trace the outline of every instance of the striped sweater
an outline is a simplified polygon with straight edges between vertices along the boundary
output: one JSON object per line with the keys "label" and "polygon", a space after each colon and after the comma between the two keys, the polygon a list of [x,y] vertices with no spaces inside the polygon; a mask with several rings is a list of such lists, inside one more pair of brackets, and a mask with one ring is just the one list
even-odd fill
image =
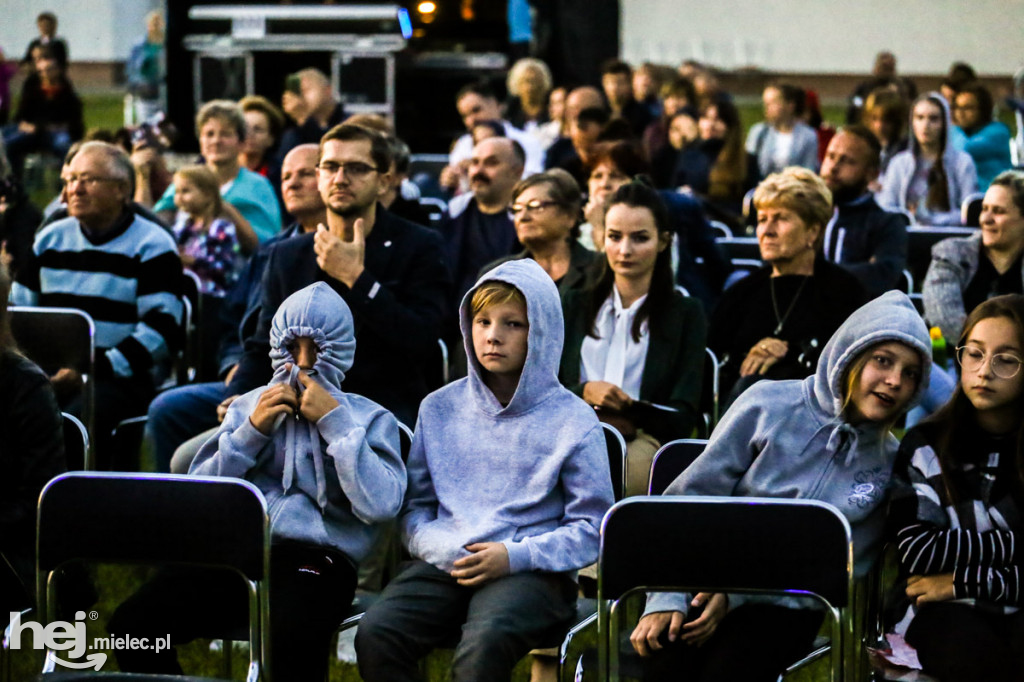
{"label": "striped sweater", "polygon": [[96,373],[98,378],[120,377],[125,378],[149,374],[158,382],[164,375],[178,346],[183,307],[180,298],[182,270],[174,241],[163,228],[127,211],[109,231],[100,236],[88,235],[73,216],[52,223],[36,235],[32,256],[19,272],[11,290],[11,302],[16,305],[77,308],[91,315],[96,325]]}
{"label": "striped sweater", "polygon": [[[952,504],[942,477],[940,462],[933,446],[935,435],[934,428],[927,424],[908,431],[902,442],[893,479],[896,484],[891,503],[891,521],[896,531],[896,547],[904,576],[954,573],[954,598],[977,606],[1012,612],[1021,604],[1021,552],[1016,544],[1017,536],[1024,533],[1024,488],[1017,473],[1015,461],[1017,442],[1014,437],[995,438],[979,430],[960,440],[974,450],[974,456],[951,474],[951,479],[958,492],[959,501]],[[903,624],[908,624],[914,613],[911,607]]]}

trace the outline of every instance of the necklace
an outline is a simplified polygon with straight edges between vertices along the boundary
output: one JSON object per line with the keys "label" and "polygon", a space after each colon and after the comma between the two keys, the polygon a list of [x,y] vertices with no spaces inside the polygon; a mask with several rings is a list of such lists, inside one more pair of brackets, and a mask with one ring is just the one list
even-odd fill
{"label": "necklace", "polygon": [[779,312],[774,283],[775,277],[770,277],[770,291],[774,314],[777,321],[777,325],[774,330],[773,335],[777,337],[781,332],[799,297],[810,276],[806,276],[799,286],[784,315],[780,317]]}

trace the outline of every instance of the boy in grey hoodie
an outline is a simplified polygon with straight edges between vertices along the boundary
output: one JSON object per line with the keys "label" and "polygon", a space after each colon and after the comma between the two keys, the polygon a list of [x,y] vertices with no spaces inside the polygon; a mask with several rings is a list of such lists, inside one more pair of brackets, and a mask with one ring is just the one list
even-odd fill
{"label": "boy in grey hoodie", "polygon": [[[928,385],[931,363],[931,346],[927,328],[907,296],[893,290],[857,309],[828,341],[819,359],[816,374],[802,380],[758,382],[740,396],[717,426],[703,454],[667,488],[664,494],[769,497],[822,500],[835,506],[849,521],[852,532],[856,576],[863,576],[871,566],[883,533],[886,497],[898,444],[889,430],[895,420],[922,395]],[[669,650],[651,658],[645,679],[680,679],[682,670],[689,671],[686,680],[717,679],[775,680],[781,669],[807,652],[820,626],[822,614],[802,600],[699,594],[692,601],[689,595],[662,593],[649,595],[645,613],[630,639],[644,657],[665,648]]]}
{"label": "boy in grey hoodie", "polygon": [[[287,297],[274,316],[270,336],[273,377],[269,385],[246,393],[233,402],[216,435],[200,448],[189,474],[245,478],[258,487],[266,498],[271,522],[271,659],[275,680],[323,680],[326,675],[330,637],[349,610],[356,585],[356,566],[368,553],[381,523],[393,519],[399,512],[407,481],[400,454],[398,423],[391,413],[365,397],[343,392],[340,387],[355,354],[354,321],[346,303],[329,285],[319,281]],[[247,596],[237,576],[177,569],[163,572],[117,609],[109,630],[139,636],[151,621],[160,634],[170,632],[174,644],[229,628],[247,608]],[[117,652],[122,670],[181,673],[173,650],[158,655],[147,652]]]}
{"label": "boy in grey hoodie", "polygon": [[558,292],[550,278],[532,259],[508,262],[487,273],[462,301],[460,320],[469,364],[469,376],[429,395],[421,405],[408,465],[409,488],[400,523],[409,552],[417,560],[385,588],[381,598],[364,616],[355,639],[360,673],[364,681],[397,682],[420,679],[417,663],[428,651],[460,634],[451,676],[457,681],[509,679],[515,663],[531,649],[558,639],[575,613],[575,571],[596,560],[600,522],[613,500],[605,441],[593,409],[557,382],[564,330]]}

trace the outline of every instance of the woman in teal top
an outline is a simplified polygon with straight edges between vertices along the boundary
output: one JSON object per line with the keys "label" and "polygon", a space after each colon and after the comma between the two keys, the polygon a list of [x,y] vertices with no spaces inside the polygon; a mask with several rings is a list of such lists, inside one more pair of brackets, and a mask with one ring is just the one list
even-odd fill
{"label": "woman in teal top", "polygon": [[[229,100],[214,100],[203,105],[196,117],[196,132],[200,142],[200,152],[206,164],[218,178],[229,219],[235,224],[241,246],[247,252],[254,250],[258,244],[277,234],[281,228],[280,209],[272,187],[267,179],[240,166],[238,159],[240,146],[245,137],[246,126],[244,116],[239,106]],[[162,216],[171,225],[174,221],[174,187],[172,183],[153,207],[156,213],[169,212]]]}

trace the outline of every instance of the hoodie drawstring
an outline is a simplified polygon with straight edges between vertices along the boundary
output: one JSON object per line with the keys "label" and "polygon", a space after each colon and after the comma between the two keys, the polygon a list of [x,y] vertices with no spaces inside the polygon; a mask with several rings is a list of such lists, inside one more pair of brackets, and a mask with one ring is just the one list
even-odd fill
{"label": "hoodie drawstring", "polygon": [[826,451],[832,458],[846,450],[846,457],[843,464],[848,467],[852,464],[857,448],[859,433],[853,426],[845,422],[840,422],[832,431],[826,445]]}
{"label": "hoodie drawstring", "polygon": [[[296,426],[302,416],[297,414],[295,419],[284,419],[285,435],[284,468],[282,482],[283,492],[287,495],[294,479],[298,449],[297,445],[298,437]],[[310,454],[312,455],[317,489],[317,501],[322,513],[326,510],[327,503],[326,488],[326,480],[320,445],[319,431],[314,423],[306,421]],[[288,379],[289,385],[296,391],[296,395],[300,399],[305,388],[298,379],[300,368],[293,364]]]}

